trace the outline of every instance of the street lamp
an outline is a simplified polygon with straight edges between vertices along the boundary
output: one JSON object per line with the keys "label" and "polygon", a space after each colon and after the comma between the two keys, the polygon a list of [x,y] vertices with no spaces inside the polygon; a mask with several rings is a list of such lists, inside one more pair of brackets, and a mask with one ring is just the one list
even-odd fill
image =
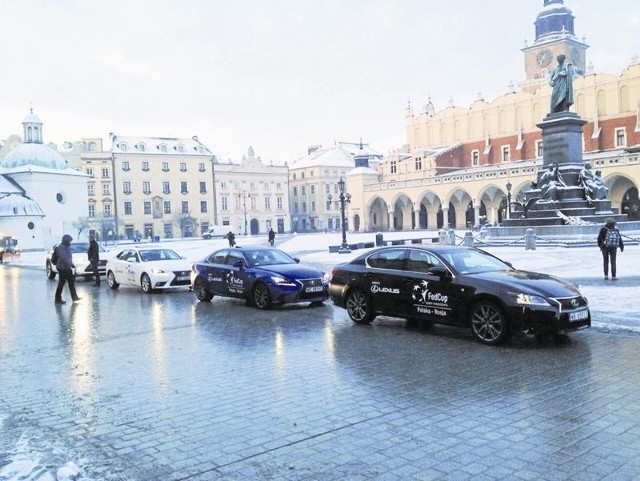
{"label": "street lamp", "polygon": [[247,210],[246,201],[247,197],[251,197],[251,194],[247,194],[246,192],[242,192],[241,194],[237,194],[237,199],[242,199],[242,203],[244,215],[244,234],[246,237],[247,233]]}
{"label": "street lamp", "polygon": [[511,215],[511,191],[512,185],[508,179],[506,186],[507,192],[507,219],[510,219]]}
{"label": "street lamp", "polygon": [[346,184],[345,180],[341,177],[338,182],[340,207],[341,209],[342,239],[342,243],[340,249],[337,251],[340,253],[350,253],[351,251],[347,242],[346,235],[345,204],[350,202],[351,195],[346,192]]}

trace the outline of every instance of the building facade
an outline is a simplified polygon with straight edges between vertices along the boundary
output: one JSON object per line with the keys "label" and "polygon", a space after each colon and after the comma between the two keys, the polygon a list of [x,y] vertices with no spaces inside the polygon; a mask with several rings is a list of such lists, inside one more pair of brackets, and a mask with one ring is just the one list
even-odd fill
{"label": "building facade", "polygon": [[309,147],[307,155],[295,161],[290,167],[289,176],[291,200],[290,207],[292,223],[292,231],[297,232],[303,232],[336,231],[342,229],[338,182],[356,167],[355,156],[359,155],[365,157],[372,166],[382,163],[383,156],[379,153],[370,149],[367,144],[346,142],[338,142],[328,147],[318,146]]}
{"label": "building facade", "polygon": [[438,112],[430,101],[417,113],[410,104],[405,111],[407,147],[389,154],[386,161],[378,166],[379,178],[372,180],[362,173],[350,172],[347,177],[352,199],[350,208],[351,226],[360,225],[363,231],[438,228],[448,225],[459,228],[484,222],[497,223],[508,213],[506,198],[520,199],[536,177],[543,160],[542,132],[537,126],[549,112],[552,89],[546,77],[555,64],[555,57],[562,53],[576,65],[573,83],[575,103],[571,109],[588,122],[583,129],[584,159],[601,171],[614,208],[633,217],[637,214],[640,173],[640,60],[634,56],[620,75],[596,73],[594,67],[587,63],[587,45],[575,37],[573,12],[560,0],[545,0],[542,10],[536,19],[536,41],[524,48],[525,80],[490,103],[480,97],[468,108],[450,106]]}
{"label": "building facade", "polygon": [[77,239],[82,236],[82,218],[85,213],[84,207],[87,203],[86,188],[87,176],[79,170],[71,168],[57,150],[43,143],[43,123],[32,109],[23,122],[23,139],[14,136],[6,142],[0,167],[0,237],[11,236],[18,241],[17,247],[22,250],[32,250],[49,249],[55,243],[59,242],[63,234],[68,234]]}
{"label": "building facade", "polygon": [[104,225],[113,222],[113,228],[104,234],[126,239],[140,239],[195,237],[207,230],[215,215],[213,166],[214,154],[196,138],[134,137],[111,134],[111,166],[104,164],[102,154],[83,153],[83,167],[94,175],[87,187],[94,195],[90,197],[87,210],[90,221]]}
{"label": "building facade", "polygon": [[265,165],[250,146],[247,153],[240,162],[215,162],[215,194],[217,215],[215,221],[217,225],[229,226],[229,230],[237,234],[252,235],[265,234],[272,228],[277,233],[282,234],[291,230],[291,219],[289,215],[289,187],[288,183],[289,171],[287,165]]}

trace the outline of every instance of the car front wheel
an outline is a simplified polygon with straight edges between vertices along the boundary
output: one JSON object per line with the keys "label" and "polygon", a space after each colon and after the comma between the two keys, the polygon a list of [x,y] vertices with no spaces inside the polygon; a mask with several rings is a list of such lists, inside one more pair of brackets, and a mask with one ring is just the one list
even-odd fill
{"label": "car front wheel", "polygon": [[56,275],[56,272],[53,271],[53,267],[51,263],[52,262],[47,262],[46,265],[46,274],[48,279],[55,279]]}
{"label": "car front wheel", "polygon": [[500,307],[493,302],[489,301],[480,301],[473,306],[470,313],[470,324],[474,335],[480,342],[490,345],[499,345],[509,340],[511,336],[511,328],[510,323]]}
{"label": "car front wheel", "polygon": [[260,309],[270,309],[272,306],[272,302],[270,293],[268,288],[265,284],[260,282],[255,287],[253,291],[253,302],[256,307]]}
{"label": "car front wheel", "polygon": [[353,322],[357,324],[369,324],[375,317],[372,312],[371,300],[369,298],[361,289],[352,289],[347,295],[345,306],[348,313]]}
{"label": "car front wheel", "polygon": [[119,283],[116,282],[115,276],[113,272],[108,270],[107,275],[107,282],[110,288],[112,289],[116,289],[119,287]]}
{"label": "car front wheel", "polygon": [[202,302],[207,302],[211,301],[214,297],[212,293],[208,290],[206,281],[200,278],[196,278],[193,289],[195,292],[197,299]]}
{"label": "car front wheel", "polygon": [[153,292],[152,284],[148,275],[149,274],[143,273],[141,277],[141,287],[143,292],[147,294],[149,294]]}

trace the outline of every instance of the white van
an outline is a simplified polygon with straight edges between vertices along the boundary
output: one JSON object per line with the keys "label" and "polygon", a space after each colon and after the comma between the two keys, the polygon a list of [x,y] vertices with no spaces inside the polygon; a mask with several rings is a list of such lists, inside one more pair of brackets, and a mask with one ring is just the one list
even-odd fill
{"label": "white van", "polygon": [[210,239],[216,237],[225,237],[230,229],[230,226],[212,225],[214,226],[210,226],[208,230],[201,235],[205,239]]}

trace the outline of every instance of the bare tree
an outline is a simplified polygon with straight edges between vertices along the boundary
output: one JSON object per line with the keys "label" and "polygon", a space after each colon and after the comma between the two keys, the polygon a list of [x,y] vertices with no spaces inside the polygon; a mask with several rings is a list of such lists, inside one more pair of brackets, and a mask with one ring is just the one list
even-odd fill
{"label": "bare tree", "polygon": [[77,238],[80,238],[80,236],[84,230],[88,230],[90,226],[89,221],[87,217],[79,217],[78,220],[74,221],[72,225],[77,231]]}
{"label": "bare tree", "polygon": [[197,222],[191,215],[190,213],[176,213],[173,217],[173,224],[177,226],[180,230],[181,236],[182,238],[187,237],[192,237],[196,227]]}
{"label": "bare tree", "polygon": [[89,224],[96,226],[96,230],[98,231],[100,239],[106,242],[108,238],[110,232],[114,233],[117,232],[117,227],[120,223],[118,219],[114,216],[106,216],[103,215],[90,218]]}

